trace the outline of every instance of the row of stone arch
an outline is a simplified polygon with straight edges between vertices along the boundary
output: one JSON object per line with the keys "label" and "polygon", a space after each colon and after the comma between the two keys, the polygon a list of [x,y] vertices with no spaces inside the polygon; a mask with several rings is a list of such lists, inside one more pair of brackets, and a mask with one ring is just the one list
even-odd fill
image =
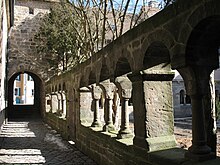
{"label": "row of stone arch", "polygon": [[[184,80],[186,92],[191,98],[192,106],[193,123],[192,127],[192,144],[185,156],[193,159],[208,159],[212,157],[212,152],[215,152],[216,146],[210,141],[206,141],[216,135],[210,133],[212,128],[205,127],[206,124],[213,127],[214,122],[210,107],[203,104],[204,100],[209,101],[208,96],[210,92],[209,85],[210,73],[219,66],[218,61],[219,56],[218,52],[218,48],[220,44],[220,18],[219,1],[215,0],[197,2],[197,7],[186,9],[184,13],[178,13],[178,5],[173,7],[169,21],[163,22],[157,27],[154,19],[150,19],[112,43],[96,54],[90,59],[70,72],[51,79],[49,85],[63,81],[68,81],[69,88],[75,88],[74,101],[76,117],[81,125],[84,117],[88,117],[82,113],[87,112],[89,118],[92,118],[94,122],[99,122],[97,118],[99,108],[94,109],[94,115],[89,114],[93,102],[97,106],[100,95],[96,90],[101,89],[105,99],[104,113],[105,123],[104,127],[106,131],[111,130],[112,120],[112,115],[113,85],[117,86],[123,107],[121,112],[125,114],[120,118],[127,122],[126,113],[127,98],[132,91],[134,115],[134,135],[133,144],[139,148],[143,148],[149,151],[155,151],[174,147],[176,145],[173,133],[173,119],[172,96],[171,84],[173,77],[171,70],[171,66],[179,71]],[[210,5],[215,8],[212,10],[206,10]],[[153,18],[158,18],[163,15],[160,13]],[[130,82],[125,85],[121,85],[125,82]],[[121,123],[122,127],[126,124]],[[183,4],[183,8],[187,6]]]}

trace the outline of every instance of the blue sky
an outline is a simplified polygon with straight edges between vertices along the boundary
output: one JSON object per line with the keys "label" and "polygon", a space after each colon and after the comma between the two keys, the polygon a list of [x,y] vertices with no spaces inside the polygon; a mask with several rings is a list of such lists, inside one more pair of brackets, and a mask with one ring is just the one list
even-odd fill
{"label": "blue sky", "polygon": [[[148,3],[148,2],[152,1],[156,1],[160,3],[160,2],[164,0],[139,0],[138,7],[137,11],[141,10],[140,9],[143,5],[144,2],[146,6]],[[130,0],[129,11],[129,12],[133,12],[134,7],[137,0]],[[120,4],[121,4],[121,3],[123,0],[114,0],[116,8],[115,6],[116,9],[117,7],[117,3]],[[71,0],[69,1],[73,1],[77,2],[79,0]],[[126,4],[127,0],[124,0],[124,5]]]}

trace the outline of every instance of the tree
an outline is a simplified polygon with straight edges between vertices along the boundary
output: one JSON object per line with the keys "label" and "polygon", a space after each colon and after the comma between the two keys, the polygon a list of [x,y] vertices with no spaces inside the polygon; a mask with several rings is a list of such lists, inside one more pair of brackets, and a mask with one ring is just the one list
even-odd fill
{"label": "tree", "polygon": [[146,18],[148,18],[142,9],[145,4],[145,0],[137,0],[133,1],[129,0],[74,0],[70,1],[63,1],[59,4],[55,4],[50,13],[44,17],[40,30],[36,37],[38,41],[38,51],[42,58],[47,61],[51,70],[62,71],[68,70],[87,59],[110,42],[120,36],[126,31],[134,27]]}
{"label": "tree", "polygon": [[73,27],[75,22],[70,9],[68,5],[61,4],[63,5],[56,5],[52,8],[50,13],[43,18],[40,30],[39,31],[36,36],[35,36],[38,42],[38,48],[37,46],[38,51],[43,59],[45,59],[49,64],[51,69],[54,70],[67,70],[68,66],[73,64],[73,60],[76,64],[79,60],[77,56],[76,58],[74,51],[76,50],[77,45],[75,41],[76,41],[76,36],[75,31],[72,30],[72,26]]}

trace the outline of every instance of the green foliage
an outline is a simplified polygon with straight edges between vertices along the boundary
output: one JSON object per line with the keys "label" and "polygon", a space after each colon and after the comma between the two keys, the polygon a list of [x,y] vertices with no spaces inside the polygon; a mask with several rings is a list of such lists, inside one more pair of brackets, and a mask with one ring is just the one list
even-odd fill
{"label": "green foliage", "polygon": [[[129,0],[125,1],[117,2],[113,0],[107,0],[103,1],[95,0],[85,0],[77,1],[73,0],[71,1],[63,1],[59,4],[55,4],[49,13],[43,19],[41,27],[38,34],[35,36],[38,42],[37,48],[40,56],[44,61],[48,62],[50,70],[54,70],[58,72],[68,70],[92,56],[96,52],[101,49],[107,44],[138,24],[143,20],[149,17],[142,10],[138,9],[139,3],[143,3],[144,6],[144,1],[137,0],[133,2]],[[133,9],[129,11],[129,5],[133,4]],[[165,1],[168,6],[172,0]]]}
{"label": "green foliage", "polygon": [[42,21],[41,27],[38,33],[35,37],[36,38],[38,42],[38,46],[37,48],[39,53],[42,57],[44,59],[48,62],[49,65],[51,70],[64,71],[79,63],[82,57],[79,57],[77,53],[76,53],[78,45],[77,44],[76,39],[77,41],[77,36],[76,32],[73,27],[77,26],[74,15],[72,12],[71,6],[63,3],[59,5],[53,5],[55,6],[51,9],[50,13],[45,16]]}

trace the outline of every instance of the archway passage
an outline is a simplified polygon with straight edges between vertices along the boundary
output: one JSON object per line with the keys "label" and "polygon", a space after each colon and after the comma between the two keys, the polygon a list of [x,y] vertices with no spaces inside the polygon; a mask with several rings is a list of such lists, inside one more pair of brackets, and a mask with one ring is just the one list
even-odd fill
{"label": "archway passage", "polygon": [[[42,81],[36,74],[29,72],[23,72],[25,73],[18,72],[11,77],[8,82],[8,111],[7,116],[9,119],[20,118],[38,118],[41,116],[42,108],[42,103],[41,99],[42,93]],[[28,101],[26,93],[29,91],[27,91],[28,87],[30,89],[29,93],[32,93],[29,95],[33,95],[32,100],[28,99],[30,100]],[[17,81],[21,81],[22,79],[23,83],[21,85],[20,90],[16,85]],[[24,81],[29,81],[29,83],[24,83]],[[20,95],[19,97],[14,95]]]}

